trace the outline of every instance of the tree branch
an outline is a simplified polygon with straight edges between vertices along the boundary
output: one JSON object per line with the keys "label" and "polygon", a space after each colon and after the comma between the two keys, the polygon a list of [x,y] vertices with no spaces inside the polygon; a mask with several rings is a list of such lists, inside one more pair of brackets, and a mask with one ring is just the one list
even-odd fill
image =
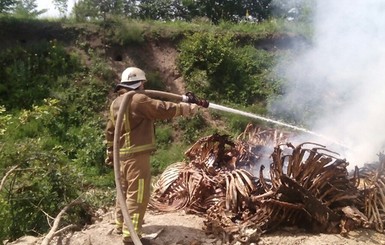
{"label": "tree branch", "polygon": [[57,236],[69,230],[74,229],[76,228],[77,230],[78,226],[79,225],[71,224],[67,226],[55,232],[54,231],[53,237],[56,236]]}
{"label": "tree branch", "polygon": [[18,165],[16,165],[12,167],[4,176],[1,181],[0,186],[0,192],[2,189],[4,184],[7,177],[17,168],[18,168]]}
{"label": "tree branch", "polygon": [[57,228],[58,229],[60,221],[62,217],[71,206],[81,203],[79,196],[78,198],[74,200],[63,208],[56,217],[53,223],[53,225],[51,229],[42,242],[41,245],[49,245],[50,242],[54,236],[63,232],[63,229],[69,229],[70,226],[68,226],[56,232]]}

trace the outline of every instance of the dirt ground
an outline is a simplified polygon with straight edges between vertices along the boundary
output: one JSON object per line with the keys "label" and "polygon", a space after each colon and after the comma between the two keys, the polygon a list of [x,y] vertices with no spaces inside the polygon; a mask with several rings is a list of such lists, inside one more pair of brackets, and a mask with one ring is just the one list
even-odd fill
{"label": "dirt ground", "polygon": [[[177,212],[158,214],[149,211],[146,215],[145,219],[144,232],[147,236],[154,236],[157,232],[161,231],[157,236],[152,239],[152,245],[219,245],[223,244],[220,238],[206,235],[202,228],[203,226],[204,217],[200,217],[196,215],[186,214],[183,212]],[[257,245],[271,245],[275,244],[292,245],[352,245],[385,244],[385,234],[379,233],[372,230],[359,230],[351,231],[347,237],[336,234],[307,234],[296,229],[291,228],[287,228],[274,233],[263,235]],[[83,230],[70,233],[60,239],[56,238],[49,244],[56,245],[122,245],[121,236],[114,233],[113,214],[111,210],[100,216],[100,220],[91,225],[87,226]],[[18,240],[7,244],[18,245],[30,245],[41,244],[43,238],[29,237],[23,237]]]}

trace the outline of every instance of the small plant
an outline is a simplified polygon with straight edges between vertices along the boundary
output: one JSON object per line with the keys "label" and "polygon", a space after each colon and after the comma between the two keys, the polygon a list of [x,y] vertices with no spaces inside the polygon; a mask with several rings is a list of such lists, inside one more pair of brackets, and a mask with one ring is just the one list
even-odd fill
{"label": "small plant", "polygon": [[173,163],[183,161],[184,157],[184,153],[187,148],[187,146],[183,144],[173,142],[175,143],[171,144],[168,144],[170,145],[160,148],[159,147],[151,158],[152,175],[154,176],[158,175],[163,172],[166,167]]}
{"label": "small plant", "polygon": [[167,124],[159,126],[156,127],[156,136],[157,147],[160,148],[166,148],[171,142],[172,144],[173,136],[172,138],[173,128]]}
{"label": "small plant", "polygon": [[187,144],[189,144],[193,143],[203,135],[207,126],[207,125],[204,118],[203,118],[201,114],[198,113],[198,114],[191,118],[179,118],[177,122],[180,129],[182,130],[183,134],[182,140]]}

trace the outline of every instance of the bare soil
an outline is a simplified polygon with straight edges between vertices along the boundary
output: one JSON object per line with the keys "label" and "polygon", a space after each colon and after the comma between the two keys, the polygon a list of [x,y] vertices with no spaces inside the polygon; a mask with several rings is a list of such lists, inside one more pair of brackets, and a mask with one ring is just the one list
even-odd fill
{"label": "bare soil", "polygon": [[[205,218],[197,215],[187,214],[182,211],[158,214],[150,211],[145,215],[145,222],[143,230],[146,235],[150,236],[160,231],[158,235],[151,240],[153,245],[219,245],[223,244],[221,238],[205,234],[203,227]],[[358,230],[352,231],[345,237],[338,234],[310,234],[294,228],[286,228],[270,234],[263,234],[257,245],[271,245],[275,244],[292,245],[357,245],[380,244],[385,244],[385,234],[376,232],[372,230]],[[55,237],[50,244],[55,245],[116,245],[123,244],[121,236],[114,232],[114,225],[113,210],[100,215],[100,219],[93,224],[85,227],[80,231],[72,232],[65,235],[60,238]],[[41,244],[43,237],[23,237],[18,240],[7,244],[18,245],[30,245]]]}

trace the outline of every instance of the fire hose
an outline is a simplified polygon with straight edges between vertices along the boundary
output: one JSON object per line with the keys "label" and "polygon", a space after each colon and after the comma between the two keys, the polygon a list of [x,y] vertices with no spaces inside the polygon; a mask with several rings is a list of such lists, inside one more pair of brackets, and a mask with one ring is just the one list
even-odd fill
{"label": "fire hose", "polygon": [[117,195],[118,202],[121,208],[124,219],[124,223],[126,224],[131,236],[132,240],[135,245],[142,245],[140,239],[135,231],[131,218],[129,214],[127,206],[120,182],[120,153],[119,155],[120,146],[119,142],[124,115],[127,109],[128,103],[132,97],[136,93],[142,93],[152,98],[155,97],[162,98],[178,102],[183,102],[194,103],[200,106],[208,108],[209,104],[206,100],[197,99],[193,93],[189,92],[184,95],[179,95],[171,93],[161,91],[151,90],[142,90],[138,91],[130,91],[123,95],[122,102],[118,111],[117,116],[115,127],[113,145],[113,156],[114,172]]}

